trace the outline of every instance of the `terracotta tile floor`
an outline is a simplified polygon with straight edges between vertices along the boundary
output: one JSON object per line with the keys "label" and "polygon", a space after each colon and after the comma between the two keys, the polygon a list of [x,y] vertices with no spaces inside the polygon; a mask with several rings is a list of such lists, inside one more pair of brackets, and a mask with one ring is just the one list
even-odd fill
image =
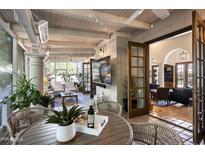
{"label": "terracotta tile floor", "polygon": [[184,144],[187,145],[192,145],[193,143],[192,134],[193,136],[192,131],[187,130],[177,126],[164,121],[150,116],[149,115],[141,116],[133,118],[127,118],[127,114],[126,113],[122,113],[122,116],[126,118],[129,122],[130,123],[142,123],[147,122],[154,123],[158,123],[176,131],[176,133],[180,135],[182,139]]}
{"label": "terracotta tile floor", "polygon": [[161,119],[169,122],[184,128],[189,130],[192,131],[192,122],[193,116],[192,110],[193,112],[193,107],[185,107],[184,105],[180,104],[174,104],[176,105],[162,107],[156,106],[154,106],[152,112],[151,110],[150,115]]}

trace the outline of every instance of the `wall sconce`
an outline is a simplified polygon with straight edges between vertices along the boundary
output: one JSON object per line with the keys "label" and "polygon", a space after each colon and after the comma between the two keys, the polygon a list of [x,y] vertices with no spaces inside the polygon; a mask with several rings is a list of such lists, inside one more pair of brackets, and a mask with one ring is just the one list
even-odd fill
{"label": "wall sconce", "polygon": [[180,53],[180,60],[186,60],[187,58],[187,54],[188,53],[184,52],[184,49],[182,53]]}
{"label": "wall sconce", "polygon": [[99,54],[100,56],[104,56],[104,48],[100,48],[100,53]]}

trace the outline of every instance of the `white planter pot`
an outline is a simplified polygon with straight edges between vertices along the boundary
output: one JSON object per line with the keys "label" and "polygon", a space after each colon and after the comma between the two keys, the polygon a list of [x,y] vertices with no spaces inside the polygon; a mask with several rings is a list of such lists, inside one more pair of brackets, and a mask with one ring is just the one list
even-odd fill
{"label": "white planter pot", "polygon": [[14,113],[20,110],[19,109],[19,108],[16,109],[11,112]]}
{"label": "white planter pot", "polygon": [[67,142],[71,140],[75,137],[76,134],[75,123],[70,124],[72,125],[64,126],[59,126],[57,127],[57,131],[56,135],[57,141],[62,142]]}

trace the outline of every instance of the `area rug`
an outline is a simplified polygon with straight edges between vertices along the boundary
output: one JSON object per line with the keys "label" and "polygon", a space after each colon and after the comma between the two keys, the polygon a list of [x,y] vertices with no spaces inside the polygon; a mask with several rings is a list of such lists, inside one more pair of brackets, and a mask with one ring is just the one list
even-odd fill
{"label": "area rug", "polygon": [[159,100],[161,101],[155,102],[155,106],[164,107],[174,105],[178,103],[174,101],[170,101],[167,106],[167,102],[163,100]]}

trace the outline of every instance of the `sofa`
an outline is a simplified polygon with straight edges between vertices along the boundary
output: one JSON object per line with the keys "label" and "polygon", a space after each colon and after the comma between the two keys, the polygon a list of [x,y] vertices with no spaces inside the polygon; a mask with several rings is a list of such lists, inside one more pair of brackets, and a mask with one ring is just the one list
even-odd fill
{"label": "sofa", "polygon": [[185,105],[186,106],[188,106],[192,104],[192,89],[190,88],[175,88],[174,87],[173,92],[170,93],[170,101],[174,101]]}

